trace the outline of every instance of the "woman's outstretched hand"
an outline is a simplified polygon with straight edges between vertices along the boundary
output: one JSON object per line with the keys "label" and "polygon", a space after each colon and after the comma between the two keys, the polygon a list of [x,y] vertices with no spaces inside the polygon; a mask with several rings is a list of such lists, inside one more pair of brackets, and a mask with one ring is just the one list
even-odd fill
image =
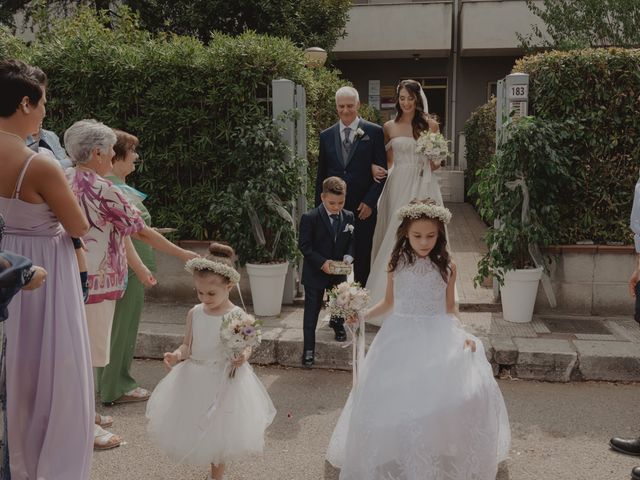
{"label": "woman's outstretched hand", "polygon": [[188,261],[195,258],[199,258],[200,256],[198,253],[191,251],[183,249],[180,257],[182,261],[186,263]]}

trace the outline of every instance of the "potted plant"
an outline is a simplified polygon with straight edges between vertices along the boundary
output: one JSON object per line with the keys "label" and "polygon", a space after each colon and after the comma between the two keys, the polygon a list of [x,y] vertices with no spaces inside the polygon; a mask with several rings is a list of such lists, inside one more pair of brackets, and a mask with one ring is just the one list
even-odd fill
{"label": "potted plant", "polygon": [[232,134],[238,166],[241,172],[236,176],[244,180],[227,186],[211,206],[211,211],[220,227],[219,235],[233,245],[236,250],[240,264],[245,265],[249,277],[254,313],[259,316],[274,316],[280,314],[285,280],[289,264],[298,256],[296,226],[292,213],[301,188],[300,172],[300,159],[287,160],[288,147],[281,138],[278,126],[267,118],[256,121],[250,130],[240,129]]}
{"label": "potted plant", "polygon": [[567,125],[554,124],[532,117],[517,118],[504,129],[505,136],[491,162],[477,172],[477,181],[472,187],[472,193],[477,196],[476,205],[481,216],[493,222],[487,232],[485,239],[489,250],[478,264],[478,274],[475,279],[476,286],[491,274],[499,282],[504,319],[513,322],[527,322],[531,320],[539,284],[545,265],[540,249],[550,244],[554,238],[554,226],[558,224],[560,212],[555,199],[561,188],[566,188],[570,185],[569,162],[570,156],[563,144]]}

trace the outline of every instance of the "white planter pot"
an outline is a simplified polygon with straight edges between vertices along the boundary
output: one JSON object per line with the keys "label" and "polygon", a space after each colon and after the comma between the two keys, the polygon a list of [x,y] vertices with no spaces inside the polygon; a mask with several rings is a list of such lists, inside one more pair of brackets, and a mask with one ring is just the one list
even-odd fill
{"label": "white planter pot", "polygon": [[285,280],[288,268],[288,262],[275,264],[254,264],[246,263],[246,269],[249,277],[254,313],[258,316],[276,316],[280,314],[282,304]]}
{"label": "white planter pot", "polygon": [[505,320],[516,323],[526,323],[531,321],[538,289],[538,285],[542,276],[543,268],[536,268],[534,269],[522,269],[507,271],[504,278],[504,285],[500,287],[501,298],[503,310],[503,316]]}

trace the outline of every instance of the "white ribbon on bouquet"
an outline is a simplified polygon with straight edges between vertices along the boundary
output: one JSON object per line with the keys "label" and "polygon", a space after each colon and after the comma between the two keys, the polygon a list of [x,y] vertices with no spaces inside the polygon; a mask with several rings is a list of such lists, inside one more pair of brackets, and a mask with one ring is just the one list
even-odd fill
{"label": "white ribbon on bouquet", "polygon": [[365,357],[365,324],[364,317],[361,312],[358,312],[357,317],[357,322],[353,323],[349,323],[345,321],[346,330],[350,333],[351,339],[343,348],[352,347],[352,387],[355,389],[357,385],[359,372]]}

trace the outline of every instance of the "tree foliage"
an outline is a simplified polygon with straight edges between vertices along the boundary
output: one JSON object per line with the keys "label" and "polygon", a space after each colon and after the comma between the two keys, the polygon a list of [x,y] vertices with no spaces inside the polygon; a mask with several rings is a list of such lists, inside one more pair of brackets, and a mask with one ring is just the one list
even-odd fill
{"label": "tree foliage", "polygon": [[[132,184],[149,195],[147,203],[157,226],[177,227],[180,239],[217,239],[229,241],[236,247],[241,261],[291,258],[296,252],[294,228],[276,204],[290,212],[298,194],[306,183],[298,162],[284,160],[286,148],[271,120],[270,88],[273,79],[287,78],[305,87],[307,99],[307,128],[311,158],[317,155],[316,136],[335,121],[334,91],[343,83],[335,71],[324,68],[312,70],[305,67],[304,52],[288,40],[249,32],[235,37],[217,33],[207,45],[190,36],[155,35],[138,28],[136,16],[124,9],[115,23],[105,12],[97,16],[92,10],[82,8],[76,16],[55,22],[50,30],[28,46],[0,28],[0,58],[17,57],[41,67],[49,77],[46,127],[62,134],[74,121],[84,118],[95,118],[109,125],[135,134],[140,140],[141,170],[132,176]],[[256,212],[266,240],[265,245],[258,245],[252,233],[249,205]]]}
{"label": "tree foliage", "polygon": [[[509,123],[504,133],[506,139],[488,164],[477,171],[477,180],[472,189],[478,199],[476,203],[479,213],[491,223],[485,238],[489,249],[478,265],[478,274],[475,280],[478,284],[491,273],[502,283],[503,275],[508,270],[524,268],[532,264],[528,245],[547,246],[554,240],[556,227],[560,221],[560,202],[562,191],[574,181],[569,169],[571,162],[571,152],[568,146],[567,124],[558,124],[534,117],[525,117]],[[492,223],[497,219],[501,220],[498,225]]]}
{"label": "tree foliage", "polygon": [[[236,36],[248,31],[288,38],[299,47],[319,46],[325,49],[331,49],[339,38],[344,36],[351,0],[145,0],[124,0],[119,3],[139,14],[142,27],[154,33],[163,32],[194,36],[205,42],[210,41],[214,31]],[[81,5],[88,5],[98,10],[114,8],[109,0],[40,0],[35,2],[26,0],[0,0],[1,21],[11,23],[13,14],[22,11],[32,18],[43,7],[67,14]],[[117,16],[120,10],[116,7],[112,12]]]}
{"label": "tree foliage", "polygon": [[496,99],[493,95],[490,100],[473,111],[469,118],[465,123],[464,127],[467,168],[465,170],[465,192],[472,203],[476,198],[470,190],[470,188],[477,180],[477,174],[478,170],[486,166],[491,160],[495,152]]}
{"label": "tree foliage", "polygon": [[541,28],[535,24],[531,26],[532,32],[526,35],[517,34],[523,45],[527,49],[538,47],[567,50],[579,48],[598,47],[640,47],[640,2],[636,0],[541,0],[526,0],[529,10],[542,20],[545,27]]}
{"label": "tree foliage", "polygon": [[[558,244],[573,244],[580,241],[592,241],[597,244],[614,243],[632,244],[629,220],[634,190],[640,163],[640,53],[638,49],[597,49],[547,52],[525,57],[517,62],[512,71],[528,73],[530,77],[529,88],[530,111],[538,120],[552,124],[562,142],[552,142],[553,149],[568,147],[568,152],[560,156],[570,158],[570,178],[565,178],[554,198],[559,214],[555,217],[540,217],[551,236],[551,242]],[[491,221],[494,215],[492,205],[497,202],[492,190],[503,187],[484,182],[484,187],[476,186],[476,195],[487,194],[480,209],[483,218]],[[541,153],[539,159],[542,170],[535,171],[533,175],[548,179],[546,167],[550,155]],[[486,138],[495,134],[495,126],[485,122]],[[532,135],[544,131],[537,127],[528,133]],[[497,168],[495,159],[490,164],[491,168]]]}

